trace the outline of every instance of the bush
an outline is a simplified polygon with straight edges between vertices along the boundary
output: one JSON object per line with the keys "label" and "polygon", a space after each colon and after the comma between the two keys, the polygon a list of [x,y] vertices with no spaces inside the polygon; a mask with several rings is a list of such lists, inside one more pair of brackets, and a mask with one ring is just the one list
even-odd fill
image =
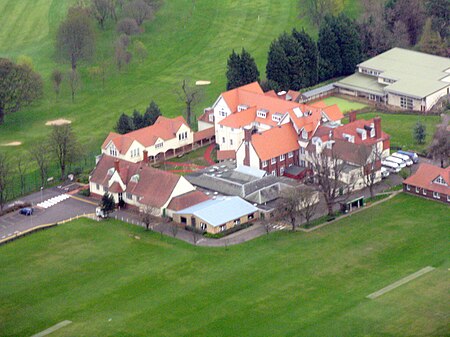
{"label": "bush", "polygon": [[85,196],[88,197],[90,196],[90,189],[83,189],[79,191],[79,195]]}
{"label": "bush", "polygon": [[79,174],[78,179],[77,177],[77,182],[79,182],[85,184],[89,183],[89,176],[86,174]]}
{"label": "bush", "polygon": [[410,175],[410,170],[405,168],[403,168],[399,173],[400,176],[404,179],[408,178]]}

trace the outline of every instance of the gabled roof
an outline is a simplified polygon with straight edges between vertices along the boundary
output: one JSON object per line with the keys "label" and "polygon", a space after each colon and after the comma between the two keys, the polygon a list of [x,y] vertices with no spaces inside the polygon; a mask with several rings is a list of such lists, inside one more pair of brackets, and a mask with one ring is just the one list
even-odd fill
{"label": "gabled roof", "polygon": [[262,133],[257,133],[252,135],[251,142],[260,160],[264,161],[299,149],[299,145],[297,139],[297,133],[291,124],[287,123],[280,126],[274,127]]}
{"label": "gabled roof", "polygon": [[196,190],[195,190],[173,198],[172,199],[167,207],[167,209],[173,210],[174,211],[178,211],[187,208],[205,201],[210,199],[206,194],[200,191]]}
{"label": "gabled roof", "polygon": [[[114,163],[117,159],[119,163],[119,174],[122,181],[126,186],[125,192],[138,196],[142,198],[139,202],[154,207],[160,208],[167,202],[174,189],[181,177],[169,172],[160,170],[138,163],[134,163],[119,159],[106,155],[102,155],[91,175],[90,181],[104,186],[108,185],[111,176],[108,172],[115,172]],[[111,188],[113,193],[121,192],[113,182]],[[136,175],[139,177],[137,182],[132,181],[131,178]]]}
{"label": "gabled roof", "polygon": [[150,126],[133,131],[123,135],[111,132],[101,147],[104,148],[112,141],[117,149],[121,154],[125,154],[135,140],[145,147],[153,146],[158,139],[167,140],[175,138],[177,132],[182,125],[188,125],[182,116],[180,116],[173,118],[167,118],[163,116],[159,116],[155,123]]}
{"label": "gabled roof", "polygon": [[217,227],[226,223],[232,221],[248,214],[254,213],[258,211],[258,209],[249,203],[239,197],[220,197],[218,198],[209,200],[188,208],[182,210],[176,213],[179,214],[191,214],[203,220],[212,226]]}
{"label": "gabled roof", "polygon": [[344,118],[344,116],[337,104],[333,104],[333,105],[325,107],[322,110],[323,112],[330,120],[335,121],[340,120]]}
{"label": "gabled roof", "polygon": [[226,117],[217,124],[233,128],[240,128],[247,125],[251,124],[256,118],[256,107],[251,107],[240,112],[236,112]]}
{"label": "gabled roof", "polygon": [[[426,163],[421,163],[416,173],[405,179],[403,183],[433,191],[444,194],[450,195],[450,166],[446,168],[442,168]],[[440,176],[441,176],[447,184],[447,186],[432,182]]]}
{"label": "gabled roof", "polygon": [[[338,127],[334,129],[333,134],[335,138],[344,139],[343,133],[354,136],[354,140],[356,144],[371,144],[375,143],[380,140],[376,138],[371,138],[369,130],[374,123],[374,119],[366,120],[360,119],[355,121]],[[367,138],[364,140],[362,140],[357,131],[357,129],[367,129]],[[381,134],[381,139],[386,140],[390,138],[388,134],[382,131]]]}
{"label": "gabled roof", "polygon": [[199,141],[204,139],[213,137],[215,134],[215,130],[214,126],[211,127],[194,133],[194,142]]}

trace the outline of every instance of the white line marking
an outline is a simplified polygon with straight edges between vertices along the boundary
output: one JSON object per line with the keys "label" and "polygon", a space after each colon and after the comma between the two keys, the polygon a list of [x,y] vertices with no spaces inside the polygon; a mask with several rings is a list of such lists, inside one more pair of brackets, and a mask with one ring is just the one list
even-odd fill
{"label": "white line marking", "polygon": [[430,267],[432,266],[428,266],[424,268],[395,282],[388,286],[383,288],[378,291],[371,294],[367,296],[366,297],[370,299],[374,299],[394,289],[427,273],[430,272],[436,268]]}
{"label": "white line marking", "polygon": [[47,329],[36,334],[31,336],[32,337],[42,337],[50,334],[55,331],[68,325],[72,323],[71,321],[67,320],[65,320]]}

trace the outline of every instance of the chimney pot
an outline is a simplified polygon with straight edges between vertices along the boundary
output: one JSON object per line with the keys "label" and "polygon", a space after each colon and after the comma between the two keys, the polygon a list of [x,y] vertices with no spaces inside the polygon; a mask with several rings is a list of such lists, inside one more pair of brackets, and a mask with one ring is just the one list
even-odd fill
{"label": "chimney pot", "polygon": [[348,115],[349,117],[349,121],[350,123],[356,121],[356,117],[357,113],[356,111],[351,111],[351,113],[350,111]]}

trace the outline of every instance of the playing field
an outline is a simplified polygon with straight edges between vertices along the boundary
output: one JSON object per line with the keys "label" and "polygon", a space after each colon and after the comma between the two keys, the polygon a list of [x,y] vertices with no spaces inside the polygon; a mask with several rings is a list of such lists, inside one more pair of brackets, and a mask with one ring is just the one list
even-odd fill
{"label": "playing field", "polygon": [[[30,336],[66,320],[74,322],[54,332],[54,336],[404,336],[419,335],[442,336],[448,333],[449,311],[448,205],[401,194],[390,201],[311,233],[277,232],[242,245],[225,248],[196,247],[129,225],[114,221],[100,222],[81,220],[29,236],[0,248],[0,330],[2,336]],[[365,297],[427,266],[432,266],[436,269],[373,300]]]}
{"label": "playing field", "polygon": [[346,113],[353,110],[358,110],[366,107],[368,106],[362,103],[356,102],[355,102],[338,97],[331,96],[324,99],[322,100],[328,105],[330,105],[337,104],[340,109],[343,113]]}

